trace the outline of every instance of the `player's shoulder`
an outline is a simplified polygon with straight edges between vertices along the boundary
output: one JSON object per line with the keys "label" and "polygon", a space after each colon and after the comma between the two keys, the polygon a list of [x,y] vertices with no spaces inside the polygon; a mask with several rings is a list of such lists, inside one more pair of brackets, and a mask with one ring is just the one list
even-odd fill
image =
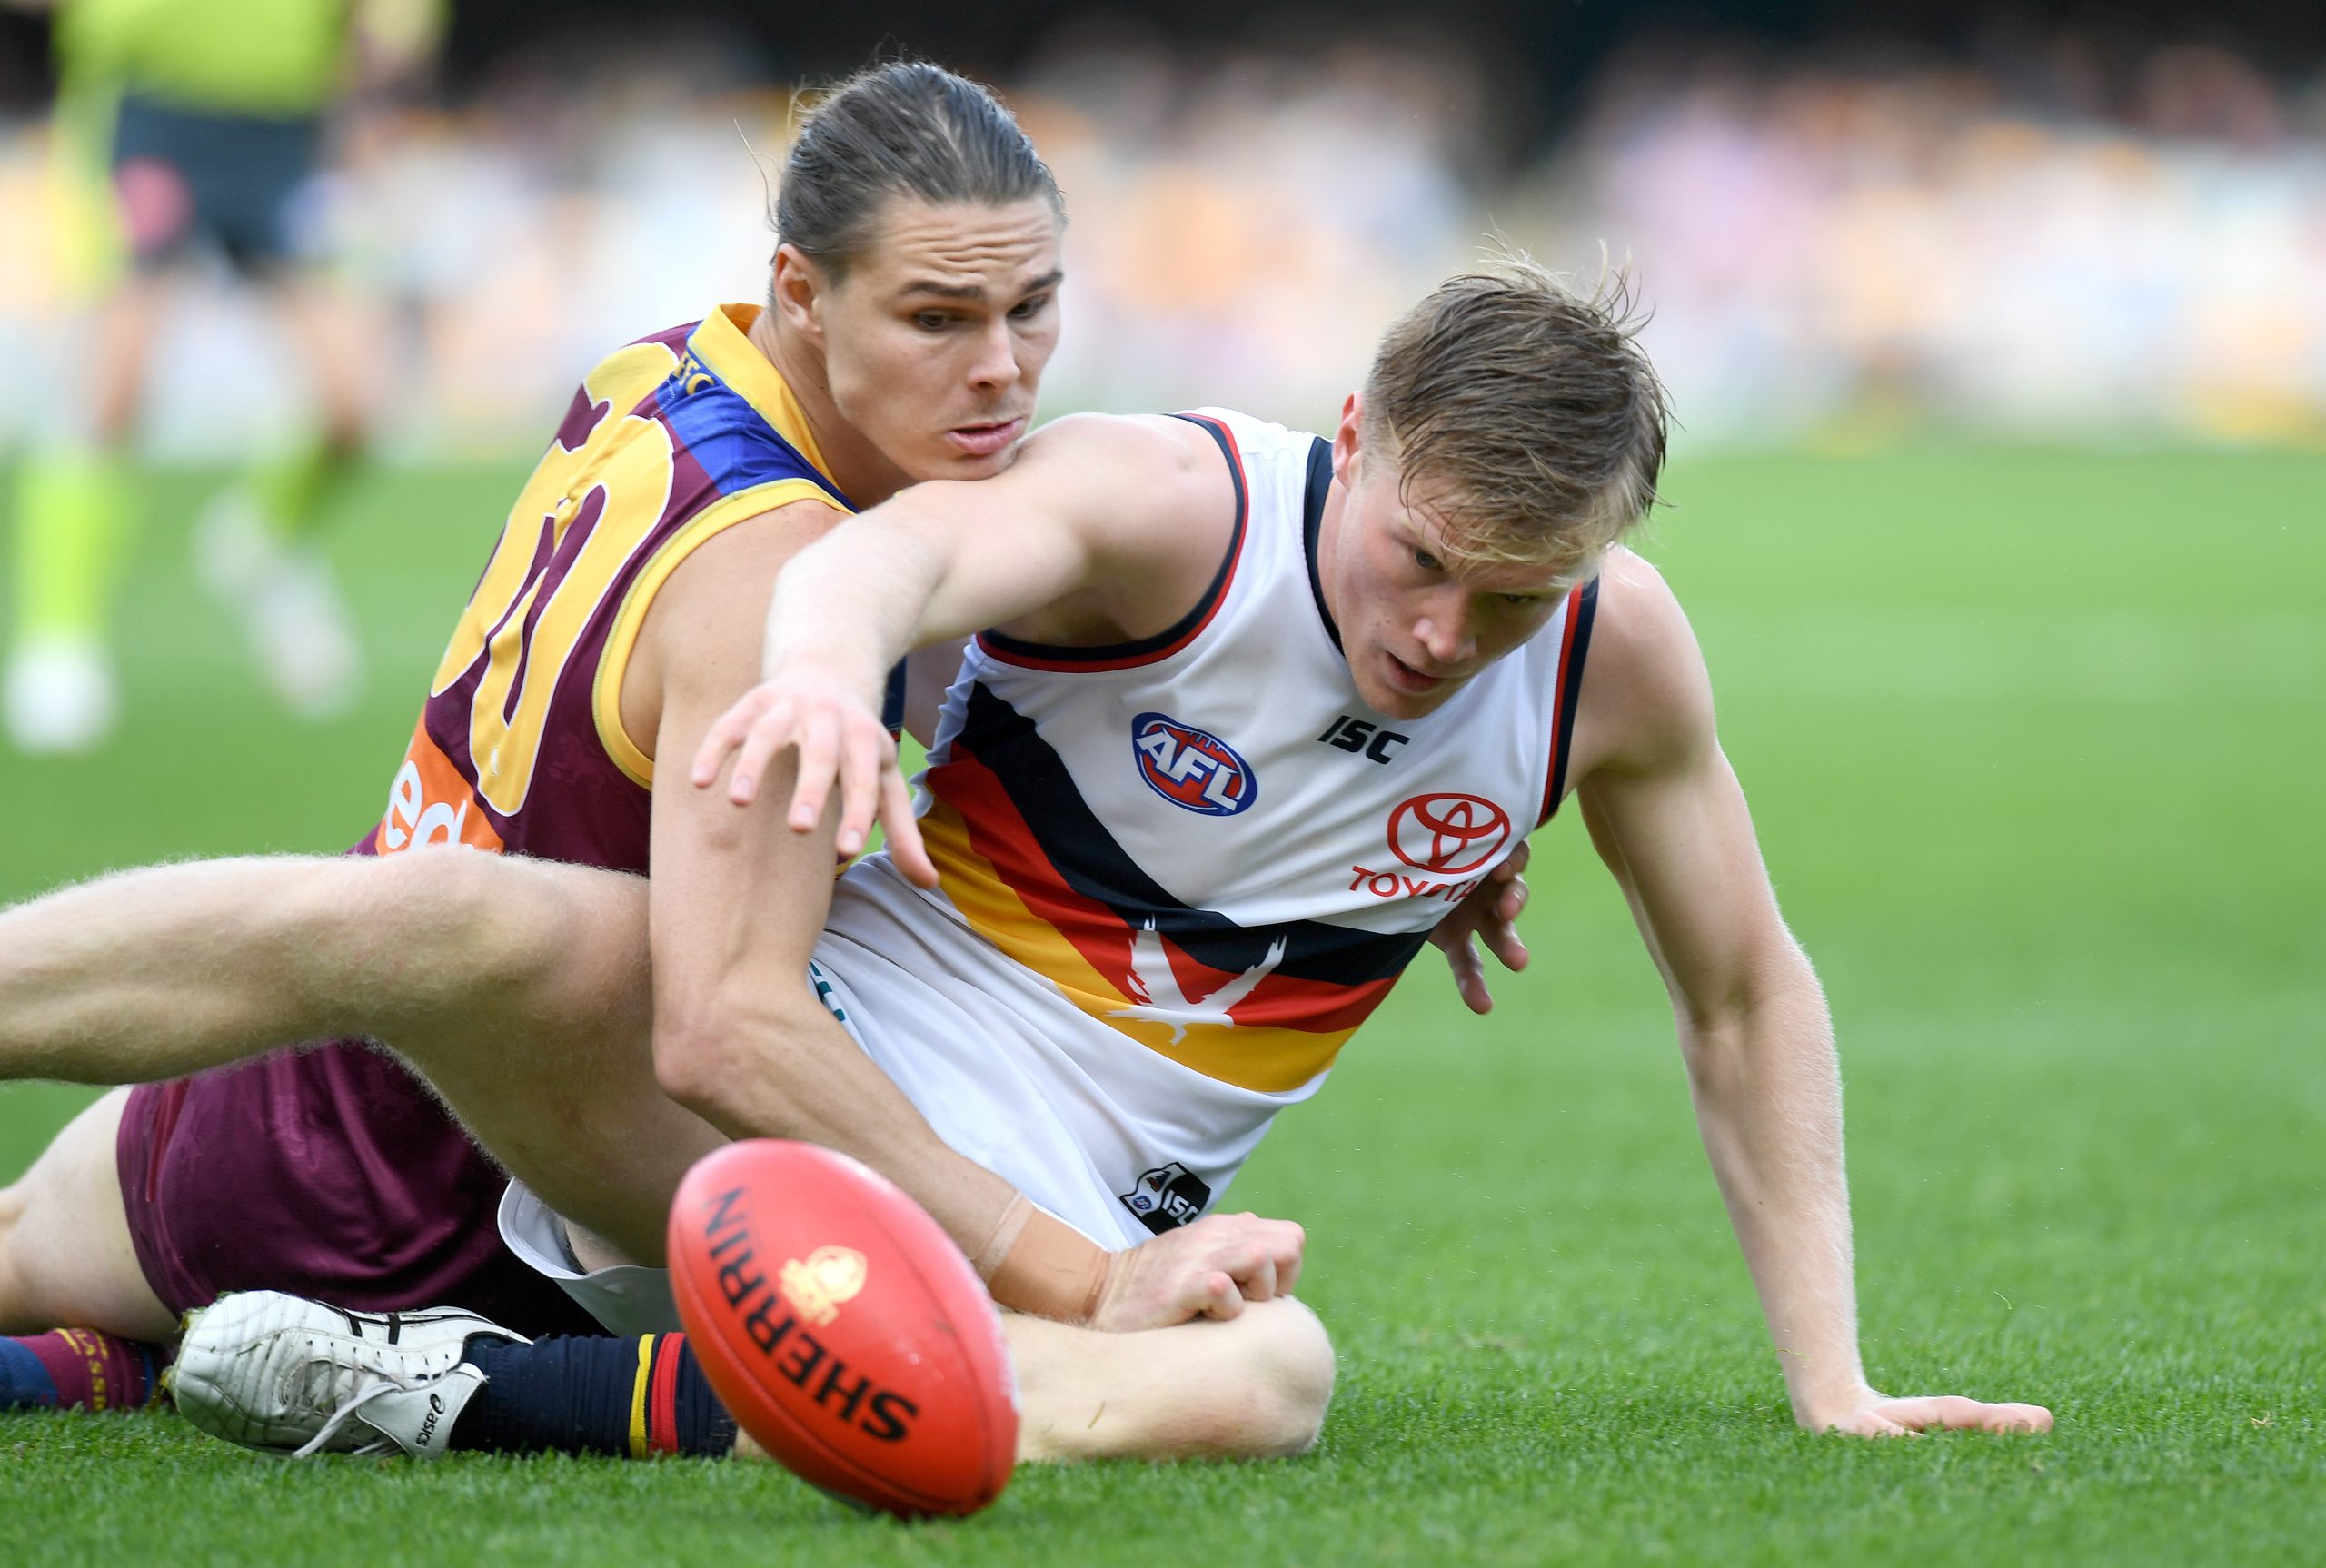
{"label": "player's shoulder", "polygon": [[673,364],[684,357],[688,351],[689,342],[702,323],[702,317],[642,335],[623,345],[620,352],[644,348],[660,348],[665,352]]}
{"label": "player's shoulder", "polygon": [[1710,682],[1693,628],[1667,580],[1654,565],[1626,548],[1612,547],[1600,568],[1592,637],[1579,699],[1577,750],[1585,765],[1642,771],[1693,757],[1714,739],[1714,713]]}
{"label": "player's shoulder", "polygon": [[[1085,586],[1098,591],[1126,625],[1146,620],[1148,606],[1173,597],[1184,581],[1190,603],[1213,574],[1243,524],[1246,493],[1241,471],[1209,428],[1172,416],[1081,413],[1057,419],[1028,440],[1008,474],[979,483],[1000,487],[992,493],[1023,526],[1070,537],[1088,565]],[[1039,636],[1029,640],[1074,640],[1061,636]]]}
{"label": "player's shoulder", "polygon": [[1158,521],[1180,518],[1233,489],[1218,438],[1202,424],[1168,415],[1075,413],[1052,421],[1026,442],[1009,476],[1014,481],[1069,501],[1069,509],[1102,532],[1149,537]]}
{"label": "player's shoulder", "polygon": [[1682,645],[1694,649],[1694,634],[1670,583],[1655,565],[1625,546],[1615,545],[1603,557],[1597,575],[1597,623],[1594,644],[1595,656],[1613,652],[1622,658],[1655,660]]}
{"label": "player's shoulder", "polygon": [[845,520],[846,515],[814,499],[800,499],[745,515],[708,535],[678,560],[644,605],[632,654],[610,671],[621,698],[625,729],[638,737],[654,734],[664,698],[672,690],[734,689],[738,672],[757,670],[768,602],[778,573],[792,558]]}
{"label": "player's shoulder", "polygon": [[1018,461],[1020,468],[1031,460],[1036,466],[1130,463],[1139,476],[1165,476],[1192,470],[1206,452],[1218,453],[1217,442],[1200,425],[1172,415],[1077,412],[1049,422],[1026,441]]}

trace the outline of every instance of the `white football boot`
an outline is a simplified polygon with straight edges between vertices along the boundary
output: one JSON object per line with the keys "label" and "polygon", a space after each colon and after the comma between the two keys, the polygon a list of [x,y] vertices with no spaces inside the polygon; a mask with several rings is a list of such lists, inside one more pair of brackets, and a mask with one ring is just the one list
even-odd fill
{"label": "white football boot", "polygon": [[93,750],[107,738],[115,723],[119,704],[111,664],[102,645],[94,639],[71,637],[41,639],[19,648],[8,660],[1,705],[9,742],[26,755],[75,755]]}
{"label": "white football boot", "polygon": [[437,1458],[446,1451],[454,1422],[486,1378],[462,1357],[468,1339],[481,1335],[520,1345],[528,1341],[472,1314],[450,1307],[397,1314],[350,1311],[280,1292],[235,1293],[188,1315],[176,1362],[164,1379],[182,1415],[204,1433],[260,1452],[298,1458],[330,1452]]}

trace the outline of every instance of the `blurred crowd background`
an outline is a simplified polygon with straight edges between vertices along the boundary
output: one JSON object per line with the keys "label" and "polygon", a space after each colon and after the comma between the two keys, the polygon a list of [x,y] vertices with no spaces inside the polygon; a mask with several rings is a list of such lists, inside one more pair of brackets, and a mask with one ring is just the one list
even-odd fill
{"label": "blurred crowd background", "polygon": [[[428,458],[531,451],[578,373],[612,344],[760,292],[770,242],[763,213],[799,88],[886,54],[918,51],[989,79],[1010,100],[1060,175],[1071,215],[1067,338],[1046,406],[1135,409],[1225,400],[1301,423],[1326,420],[1387,318],[1438,277],[1504,242],[1587,279],[1625,265],[1655,316],[1647,335],[1690,442],[1852,444],[1952,431],[2049,438],[2314,443],[2326,436],[2326,61],[2315,9],[2022,11],[1963,22],[1952,7],[1903,5],[1875,30],[1843,5],[1466,6],[1281,12],[1248,7],[989,7],[977,16],[798,26],[740,5],[669,4],[646,25],[633,8],[471,0],[427,80],[340,127],[335,174],[311,216],[353,283],[387,306],[375,350],[393,382],[388,450]],[[16,15],[0,27],[0,452],[36,435],[74,352],[46,174],[47,25]],[[167,326],[144,441],[165,457],[241,450],[305,397],[250,305],[223,277],[187,291]]]}

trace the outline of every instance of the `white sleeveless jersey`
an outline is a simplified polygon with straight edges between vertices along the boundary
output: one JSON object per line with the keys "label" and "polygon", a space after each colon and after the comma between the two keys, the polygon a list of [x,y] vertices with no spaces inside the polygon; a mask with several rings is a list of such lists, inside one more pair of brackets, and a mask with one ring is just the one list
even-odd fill
{"label": "white sleeveless jersey", "polygon": [[1105,648],[1047,649],[989,632],[971,644],[949,692],[917,805],[941,888],[924,894],[875,856],[842,878],[816,959],[825,997],[950,1145],[1016,1182],[1033,1200],[1107,1245],[1130,1245],[1194,1217],[1220,1196],[1280,1107],[1314,1094],[1345,1039],[1380,1001],[1450,908],[1557,803],[1596,585],[1572,591],[1541,632],[1417,720],[1387,719],[1361,702],[1318,585],[1315,552],[1330,474],[1328,442],[1232,412],[1187,416],[1217,439],[1235,480],[1238,514],[1230,550],[1205,599],[1175,628],[1141,642]]}

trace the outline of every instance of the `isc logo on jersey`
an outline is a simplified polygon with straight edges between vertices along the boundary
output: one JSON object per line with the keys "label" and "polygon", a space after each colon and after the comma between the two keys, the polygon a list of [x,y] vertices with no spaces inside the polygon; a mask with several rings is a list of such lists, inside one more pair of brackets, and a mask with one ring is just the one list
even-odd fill
{"label": "isc logo on jersey", "polygon": [[1204,815],[1228,816],[1247,810],[1257,798],[1257,776],[1238,754],[1216,736],[1158,712],[1147,712],[1133,719],[1132,737],[1135,758],[1144,781],[1158,794],[1183,809]]}

